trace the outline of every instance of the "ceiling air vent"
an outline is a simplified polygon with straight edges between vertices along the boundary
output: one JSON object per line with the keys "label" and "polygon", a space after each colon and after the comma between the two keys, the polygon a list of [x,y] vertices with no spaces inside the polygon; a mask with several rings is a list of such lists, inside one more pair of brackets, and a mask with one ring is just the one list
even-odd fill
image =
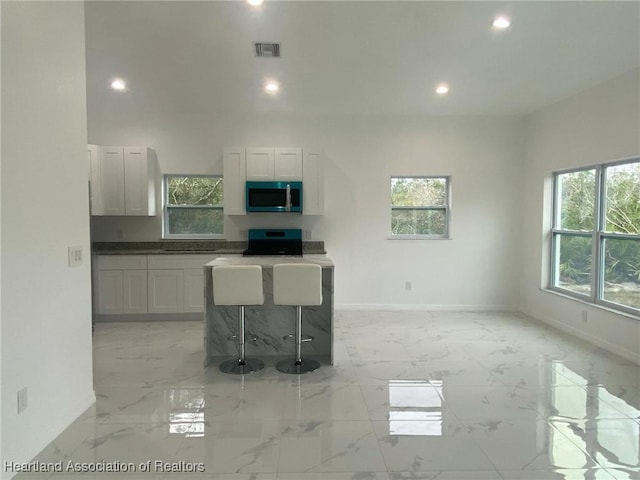
{"label": "ceiling air vent", "polygon": [[275,43],[255,42],[254,45],[255,53],[257,57],[280,57],[280,43]]}

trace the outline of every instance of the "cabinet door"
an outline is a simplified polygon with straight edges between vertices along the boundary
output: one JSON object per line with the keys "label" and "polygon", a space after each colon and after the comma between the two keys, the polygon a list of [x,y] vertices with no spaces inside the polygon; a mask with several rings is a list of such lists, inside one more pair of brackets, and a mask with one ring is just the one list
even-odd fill
{"label": "cabinet door", "polygon": [[123,313],[147,313],[147,270],[123,270],[124,298]]}
{"label": "cabinet door", "polygon": [[124,192],[124,159],[122,147],[107,147],[99,147],[100,169],[100,175],[102,194],[102,206],[104,215],[125,215]]}
{"label": "cabinet door", "polygon": [[170,270],[148,270],[148,313],[178,313],[183,311],[184,301],[184,272],[182,269],[178,270],[168,269]]}
{"label": "cabinet door", "polygon": [[124,283],[122,270],[107,270],[98,272],[97,314],[122,314],[124,309]]}
{"label": "cabinet door", "polygon": [[184,269],[184,312],[204,312],[204,268],[199,268],[195,269]]}
{"label": "cabinet door", "polygon": [[255,148],[246,148],[246,177],[247,181],[274,181],[274,148]]}
{"label": "cabinet door", "polygon": [[277,181],[302,181],[303,168],[302,159],[302,148],[275,148],[274,153],[274,179]]}
{"label": "cabinet door", "polygon": [[224,206],[223,207],[225,215],[246,215],[245,204],[245,193],[246,173],[245,152],[244,148],[228,148],[224,150],[223,157]]}
{"label": "cabinet door", "polygon": [[100,171],[100,162],[98,150],[98,145],[88,145],[89,176],[90,188],[90,209],[91,215],[103,215],[102,204],[102,185]]}
{"label": "cabinet door", "polygon": [[147,155],[147,149],[139,147],[124,147],[124,177],[125,199],[125,214],[133,216],[147,216],[149,213],[149,206],[148,189],[149,177]]}
{"label": "cabinet door", "polygon": [[324,186],[323,165],[321,156],[319,152],[305,149],[303,152],[303,215],[320,215],[324,214]]}

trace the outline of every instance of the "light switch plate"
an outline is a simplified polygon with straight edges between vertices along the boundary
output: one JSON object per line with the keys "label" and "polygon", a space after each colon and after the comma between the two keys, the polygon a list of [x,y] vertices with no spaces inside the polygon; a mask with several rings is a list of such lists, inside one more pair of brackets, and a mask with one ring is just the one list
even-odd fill
{"label": "light switch plate", "polygon": [[69,267],[76,267],[81,265],[83,259],[82,250],[82,246],[69,246],[68,249],[68,261]]}

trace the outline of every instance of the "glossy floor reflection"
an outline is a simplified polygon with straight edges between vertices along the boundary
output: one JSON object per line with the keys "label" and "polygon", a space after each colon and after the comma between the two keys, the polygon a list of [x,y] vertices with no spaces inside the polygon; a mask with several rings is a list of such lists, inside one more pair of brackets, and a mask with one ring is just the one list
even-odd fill
{"label": "glossy floor reflection", "polygon": [[[260,480],[390,480],[413,479],[464,480],[585,480],[640,479],[640,367],[524,317],[511,313],[337,312],[336,321],[335,364],[301,377],[277,372],[274,360],[267,360],[265,370],[245,377],[224,375],[215,367],[202,368],[202,325],[197,322],[130,323],[98,324],[94,336],[94,378],[97,403],[36,457],[41,462],[129,462],[135,466],[150,461],[170,466],[148,473],[108,474],[110,478]],[[16,478],[95,478],[103,475],[67,474],[20,475]],[[197,464],[204,472],[184,473],[171,470]]]}

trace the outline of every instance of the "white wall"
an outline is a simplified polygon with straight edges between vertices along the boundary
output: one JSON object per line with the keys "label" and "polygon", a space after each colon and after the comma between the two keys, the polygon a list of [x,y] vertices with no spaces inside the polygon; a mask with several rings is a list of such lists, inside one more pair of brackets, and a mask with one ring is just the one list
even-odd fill
{"label": "white wall", "polygon": [[[2,2],[2,107],[1,262],[3,282],[1,286],[2,336],[2,466],[7,461],[26,462],[34,456],[95,401],[92,382],[90,271],[88,259],[78,268],[68,268],[67,246],[79,245],[89,253],[89,224],[88,220],[84,32],[84,8],[82,2]],[[17,415],[17,390],[28,387],[28,409]]]}
{"label": "white wall", "polygon": [[[526,120],[526,163],[524,171],[524,199],[522,221],[523,234],[521,295],[522,307],[525,312],[609,349],[640,362],[640,321],[542,290],[547,285],[548,269],[548,238],[541,233],[550,226],[550,173],[556,170],[622,159],[640,155],[640,72],[636,70],[529,115]],[[587,323],[582,322],[582,311],[587,312]]]}
{"label": "white wall", "polygon": [[[221,155],[224,146],[308,146],[322,149],[326,156],[326,214],[322,217],[251,216],[229,218],[224,226],[229,239],[239,239],[238,229],[260,226],[299,226],[312,230],[313,239],[324,240],[328,253],[336,264],[336,304],[343,305],[489,307],[516,306],[518,302],[518,281],[520,233],[518,225],[521,182],[522,122],[516,117],[479,118],[445,117],[340,116],[312,117],[279,115],[244,117],[225,115],[178,115],[147,113],[118,115],[104,104],[89,110],[89,141],[98,144],[148,145],[156,150],[161,169],[165,173],[222,173]],[[451,229],[454,240],[416,241],[388,240],[390,229],[390,175],[451,175],[453,196]],[[158,240],[161,234],[160,219],[99,218],[93,221],[94,240],[118,240],[116,233],[121,228],[125,240]],[[412,281],[413,291],[405,292],[405,281]]]}

